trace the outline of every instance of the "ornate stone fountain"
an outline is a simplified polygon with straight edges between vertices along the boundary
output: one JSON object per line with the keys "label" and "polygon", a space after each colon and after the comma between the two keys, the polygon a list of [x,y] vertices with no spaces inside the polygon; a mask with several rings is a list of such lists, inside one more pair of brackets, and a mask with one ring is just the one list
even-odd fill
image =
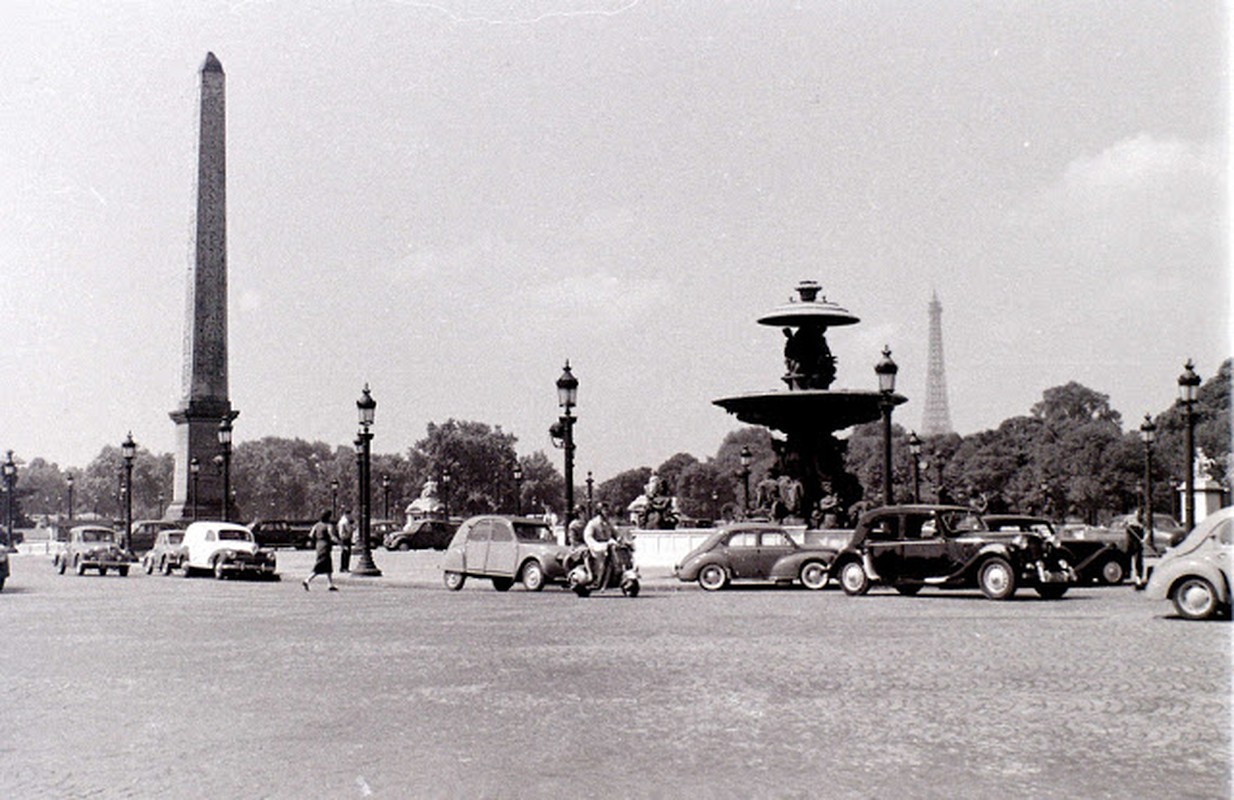
{"label": "ornate stone fountain", "polygon": [[758,485],[754,513],[816,526],[832,515],[842,524],[850,507],[862,499],[861,483],[843,467],[846,443],[835,436],[835,432],[879,419],[884,404],[899,405],[907,400],[901,395],[870,390],[832,390],[836,360],[826,343],[826,329],[857,324],[860,318],[820,294],[820,287],[815,281],[803,281],[795,288],[799,296],[759,317],[759,324],[780,327],[785,335],[784,357],[787,371],[783,378],[788,390],[757,392],[716,399],[712,401],[747,424],[766,427],[784,434],[784,439],[771,438],[778,458],[771,475]]}

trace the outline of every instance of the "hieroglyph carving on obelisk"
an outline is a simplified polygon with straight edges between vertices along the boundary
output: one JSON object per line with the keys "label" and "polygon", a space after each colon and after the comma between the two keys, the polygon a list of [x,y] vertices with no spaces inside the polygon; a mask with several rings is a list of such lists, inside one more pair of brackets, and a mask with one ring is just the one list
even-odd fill
{"label": "hieroglyph carving on obelisk", "polygon": [[[215,458],[222,452],[217,433],[222,418],[232,419],[239,413],[231,408],[228,392],[227,299],[225,76],[220,63],[213,53],[208,53],[200,72],[200,120],[198,150],[197,209],[195,227],[195,258],[188,271],[183,373],[183,394],[181,405],[170,414],[177,427],[173,500],[166,513],[167,519],[220,519],[223,511],[223,479]],[[195,477],[190,468],[193,459],[200,465]]]}

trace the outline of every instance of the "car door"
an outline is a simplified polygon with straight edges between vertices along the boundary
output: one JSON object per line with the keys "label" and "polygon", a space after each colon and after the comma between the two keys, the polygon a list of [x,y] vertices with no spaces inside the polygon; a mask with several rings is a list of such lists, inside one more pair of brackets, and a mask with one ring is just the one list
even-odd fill
{"label": "car door", "polygon": [[753,531],[742,531],[731,534],[726,545],[726,553],[729,569],[732,576],[738,578],[757,576],[758,543],[758,534]]}
{"label": "car door", "polygon": [[912,579],[923,579],[950,574],[952,569],[948,568],[947,544],[940,525],[933,515],[906,516],[903,521],[903,538],[898,555],[902,577]]}
{"label": "car door", "polygon": [[797,549],[786,534],[781,531],[763,531],[760,535],[757,557],[754,567],[757,571],[757,577],[764,578],[769,577],[773,568],[781,559],[794,553]]}
{"label": "car door", "polygon": [[874,570],[881,579],[890,581],[900,579],[902,567],[901,561],[902,543],[900,539],[900,520],[896,515],[886,515],[874,521],[866,534],[865,549]]}
{"label": "car door", "polygon": [[485,572],[492,575],[513,576],[515,570],[517,555],[517,545],[511,524],[506,520],[494,520],[491,524],[491,534],[485,564]]}
{"label": "car door", "polygon": [[474,523],[468,531],[465,545],[464,568],[467,573],[484,574],[486,561],[490,540],[491,522],[487,520],[481,520]]}

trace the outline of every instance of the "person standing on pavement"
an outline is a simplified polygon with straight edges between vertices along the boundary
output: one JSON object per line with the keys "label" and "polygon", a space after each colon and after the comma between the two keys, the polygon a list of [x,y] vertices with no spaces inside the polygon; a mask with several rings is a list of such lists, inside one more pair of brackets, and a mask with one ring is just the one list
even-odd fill
{"label": "person standing on pavement", "polygon": [[340,551],[339,570],[342,574],[349,572],[350,560],[356,526],[348,515],[348,509],[344,508],[337,523]]}
{"label": "person standing on pavement", "polygon": [[332,576],[333,571],[331,553],[335,533],[331,522],[333,513],[329,510],[325,510],[310,532],[310,537],[313,541],[316,553],[316,558],[312,572],[302,583],[305,591],[309,591],[309,584],[318,575],[325,575],[330,591],[338,591],[333,583]]}

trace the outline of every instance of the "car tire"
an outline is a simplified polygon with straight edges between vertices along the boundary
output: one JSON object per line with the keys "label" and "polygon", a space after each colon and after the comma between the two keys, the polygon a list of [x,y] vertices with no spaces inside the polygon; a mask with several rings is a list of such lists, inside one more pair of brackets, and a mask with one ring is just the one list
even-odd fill
{"label": "car tire", "polygon": [[98,572],[100,576],[104,576],[108,573],[108,568],[106,567],[101,566],[98,568]]}
{"label": "car tire", "polygon": [[844,592],[850,596],[858,596],[866,594],[870,587],[870,581],[861,562],[854,559],[847,561],[841,566],[839,574],[839,581]]}
{"label": "car tire", "polygon": [[170,561],[165,556],[160,562],[159,571],[162,575],[167,576],[171,574],[172,568]]}
{"label": "car tire", "polygon": [[706,564],[701,568],[697,579],[701,588],[708,591],[717,591],[725,588],[729,581],[729,577],[727,572],[721,565],[715,564]]}
{"label": "car tire", "polygon": [[75,559],[74,565],[75,573],[80,576],[85,574],[85,566],[79,559]]}
{"label": "car tire", "polygon": [[1049,584],[1041,584],[1036,586],[1035,590],[1042,599],[1051,600],[1061,599],[1067,592],[1069,588],[1068,584],[1051,583]]}
{"label": "car tire", "polygon": [[221,559],[215,559],[213,563],[213,575],[216,580],[222,580],[226,577],[226,572],[223,568],[223,563]]}
{"label": "car tire", "polygon": [[128,566],[117,567],[117,571],[120,577],[127,577],[129,570]]}
{"label": "car tire", "polygon": [[397,550],[404,552],[411,551],[411,545],[409,541],[404,540],[399,542],[397,546]]}
{"label": "car tire", "polygon": [[897,593],[903,596],[910,597],[916,596],[924,586],[919,583],[897,583],[893,587]]}
{"label": "car tire", "polygon": [[536,561],[533,560],[526,563],[522,569],[521,580],[526,590],[532,592],[539,592],[544,588],[545,580],[544,572],[542,566]]}
{"label": "car tire", "polygon": [[513,578],[498,576],[491,577],[493,588],[499,592],[506,592],[513,586],[514,582]]}
{"label": "car tire", "polygon": [[641,589],[640,582],[637,580],[631,580],[622,584],[621,589],[623,593],[626,597],[634,598],[638,596]]}
{"label": "car tire", "polygon": [[801,583],[805,588],[815,591],[825,588],[829,580],[829,572],[826,565],[818,561],[807,561],[800,569],[799,576]]}
{"label": "car tire", "polygon": [[62,575],[65,574],[67,566],[67,559],[57,556],[54,562],[55,568],[58,574]]}
{"label": "car tire", "polygon": [[1100,580],[1103,584],[1110,585],[1114,585],[1121,584],[1126,576],[1126,570],[1120,558],[1116,556],[1111,556],[1104,560],[1101,564],[1099,571]]}
{"label": "car tire", "polygon": [[1176,585],[1171,594],[1171,599],[1179,616],[1191,620],[1208,619],[1216,614],[1220,605],[1213,585],[1204,578],[1197,576],[1189,576]]}
{"label": "car tire", "polygon": [[145,558],[142,563],[143,569],[147,575],[153,574],[154,570],[154,564],[153,559]]}
{"label": "car tire", "polygon": [[591,594],[591,590],[587,585],[577,584],[571,588],[578,598],[586,598]]}
{"label": "car tire", "polygon": [[464,573],[449,571],[443,573],[443,581],[446,588],[452,591],[458,591],[462,589],[466,580],[466,576]]}
{"label": "car tire", "polygon": [[992,600],[1006,600],[1011,598],[1016,590],[1016,574],[1011,564],[1004,558],[995,556],[988,559],[979,567],[978,583],[981,590],[986,597]]}
{"label": "car tire", "polygon": [[183,570],[182,577],[187,578],[191,577],[192,572],[192,568],[186,558],[181,565]]}

